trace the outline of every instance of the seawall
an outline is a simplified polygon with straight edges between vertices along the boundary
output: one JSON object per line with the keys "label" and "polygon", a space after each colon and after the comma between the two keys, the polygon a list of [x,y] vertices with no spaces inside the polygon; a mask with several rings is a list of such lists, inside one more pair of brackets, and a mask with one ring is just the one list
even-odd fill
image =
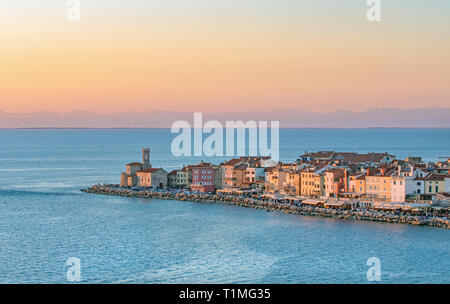
{"label": "seawall", "polygon": [[290,214],[309,216],[318,216],[352,220],[361,220],[390,223],[407,224],[422,226],[429,226],[445,228],[450,228],[450,222],[447,217],[429,216],[423,216],[406,213],[397,214],[392,212],[379,211],[370,209],[343,209],[327,208],[304,205],[294,205],[233,195],[219,194],[199,194],[173,193],[168,191],[144,190],[137,190],[121,188],[116,185],[96,185],[86,189],[81,189],[85,193],[136,198],[159,199],[211,203],[219,203],[257,209],[262,209],[270,211],[281,211]]}

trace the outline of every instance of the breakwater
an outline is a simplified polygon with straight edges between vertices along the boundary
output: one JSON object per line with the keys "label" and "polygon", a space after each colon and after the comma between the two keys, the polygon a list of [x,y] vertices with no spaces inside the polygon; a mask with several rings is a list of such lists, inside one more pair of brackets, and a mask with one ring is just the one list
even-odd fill
{"label": "breakwater", "polygon": [[352,220],[362,220],[380,222],[405,224],[450,228],[450,222],[447,217],[418,215],[404,212],[400,213],[385,211],[381,211],[370,209],[346,209],[328,208],[305,205],[297,205],[247,197],[237,195],[221,194],[200,194],[146,189],[144,190],[137,190],[118,187],[117,185],[96,185],[86,189],[80,190],[86,193],[114,196],[118,196],[135,198],[159,199],[211,203],[219,203],[257,209],[262,209],[270,211],[279,211],[291,214],[307,216],[318,216]]}

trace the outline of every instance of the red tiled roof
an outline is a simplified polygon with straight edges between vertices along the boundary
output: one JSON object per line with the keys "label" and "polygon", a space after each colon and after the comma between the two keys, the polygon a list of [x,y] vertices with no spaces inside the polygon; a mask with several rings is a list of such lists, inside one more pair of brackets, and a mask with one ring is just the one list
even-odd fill
{"label": "red tiled roof", "polygon": [[242,164],[237,166],[233,169],[238,170],[245,170],[249,167],[245,164]]}
{"label": "red tiled roof", "polygon": [[223,164],[223,165],[228,166],[234,166],[241,162],[243,160],[239,159],[232,159],[224,163]]}
{"label": "red tiled roof", "polygon": [[439,174],[431,174],[427,176],[426,176],[424,180],[429,181],[442,181],[446,178],[448,178],[450,177],[449,175]]}
{"label": "red tiled roof", "polygon": [[147,169],[146,169],[138,171],[138,173],[154,173],[161,169],[162,168],[149,168]]}
{"label": "red tiled roof", "polygon": [[193,168],[211,168],[212,166],[212,164],[210,163],[201,163],[196,165],[191,165],[188,167]]}

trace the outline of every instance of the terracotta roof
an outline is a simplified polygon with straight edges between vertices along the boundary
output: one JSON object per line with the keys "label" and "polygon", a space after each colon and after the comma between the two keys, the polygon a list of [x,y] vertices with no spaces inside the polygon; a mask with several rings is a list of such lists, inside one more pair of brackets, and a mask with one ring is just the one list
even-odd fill
{"label": "terracotta roof", "polygon": [[448,175],[438,174],[431,174],[427,176],[426,176],[424,180],[429,181],[442,181],[446,178],[450,178],[449,177]]}
{"label": "terracotta roof", "polygon": [[336,152],[332,151],[317,151],[319,152],[314,152],[306,153],[303,155],[301,155],[301,157],[305,157],[322,158],[331,158],[331,156]]}
{"label": "terracotta roof", "polygon": [[243,161],[240,159],[232,159],[224,163],[223,164],[223,165],[228,166],[234,166]]}
{"label": "terracotta roof", "polygon": [[344,169],[340,168],[332,168],[334,169],[330,169],[325,172],[329,173],[335,173],[344,172]]}
{"label": "terracotta roof", "polygon": [[238,170],[245,170],[249,167],[245,164],[242,164],[237,166],[233,169]]}
{"label": "terracotta roof", "polygon": [[138,173],[154,173],[161,169],[162,168],[149,168],[147,169],[138,171]]}
{"label": "terracotta roof", "polygon": [[131,166],[140,165],[142,166],[142,163],[138,162],[134,162],[127,164],[127,166]]}

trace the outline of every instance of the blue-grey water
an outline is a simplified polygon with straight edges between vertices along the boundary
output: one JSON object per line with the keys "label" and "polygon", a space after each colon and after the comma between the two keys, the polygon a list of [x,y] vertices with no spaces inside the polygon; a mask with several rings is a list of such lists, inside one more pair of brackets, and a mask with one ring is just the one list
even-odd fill
{"label": "blue-grey water", "polygon": [[[372,256],[381,259],[381,283],[450,283],[450,231],[440,228],[304,217],[224,205],[100,196],[82,193],[78,190],[96,183],[111,182],[117,184],[125,163],[141,160],[140,150],[144,145],[152,148],[151,160],[154,167],[161,166],[168,170],[201,160],[218,162],[224,158],[189,157],[175,158],[170,152],[171,133],[164,129],[115,129],[109,130],[0,130],[0,283],[66,283],[67,259],[71,257],[79,258],[81,265],[81,282],[92,283],[368,283],[366,260]],[[365,152],[389,152],[399,157],[418,156],[431,160],[450,155],[450,129],[286,129],[280,131],[280,151],[282,160],[294,160],[306,150],[331,150]]]}

